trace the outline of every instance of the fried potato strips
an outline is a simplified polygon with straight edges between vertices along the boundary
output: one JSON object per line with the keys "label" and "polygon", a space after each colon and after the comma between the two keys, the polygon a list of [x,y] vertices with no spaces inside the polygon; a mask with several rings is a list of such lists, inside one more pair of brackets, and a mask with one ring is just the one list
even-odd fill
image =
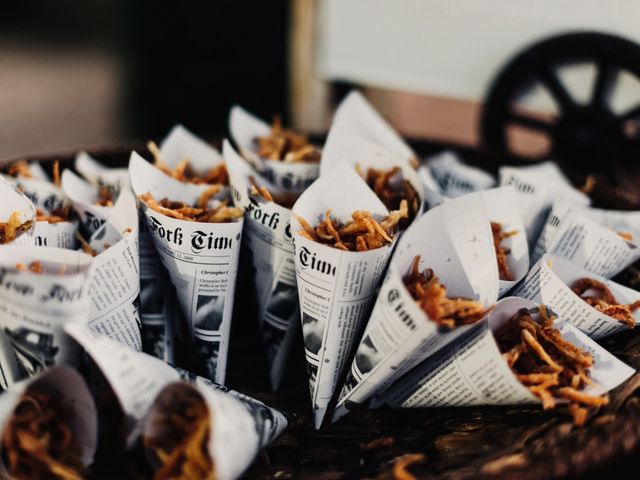
{"label": "fried potato strips", "polygon": [[300,134],[288,129],[283,128],[279,117],[275,117],[273,121],[272,128],[268,136],[260,137],[256,137],[255,141],[258,155],[264,159],[282,161],[288,163],[315,163],[320,161],[320,152],[314,145],[310,144],[306,136]]}
{"label": "fried potato strips", "polygon": [[616,232],[618,235],[626,241],[629,242],[633,242],[633,237],[632,233],[623,231],[618,231],[620,232]]}
{"label": "fried potato strips", "polygon": [[604,283],[594,279],[585,277],[579,279],[574,282],[571,288],[582,299],[597,310],[615,319],[631,328],[635,327],[636,321],[632,313],[640,307],[640,300],[630,304],[620,304],[611,291]]}
{"label": "fried potato strips", "polygon": [[91,247],[89,243],[80,232],[76,231],[74,236],[80,243],[83,252],[93,257],[97,256],[97,252]]}
{"label": "fried potato strips", "polygon": [[[227,223],[232,222],[242,217],[244,212],[242,208],[238,207],[228,207],[226,201],[221,201],[216,207],[207,207],[206,202],[202,205],[202,196],[196,204],[201,206],[192,207],[183,202],[174,201],[164,198],[157,202],[149,192],[138,197],[148,206],[153,210],[164,215],[181,220],[205,223]],[[203,197],[207,192],[205,190]]]}
{"label": "fried potato strips", "polygon": [[506,256],[511,253],[511,249],[501,246],[502,241],[519,233],[516,231],[503,232],[501,224],[497,222],[491,222],[491,227],[498,266],[500,280],[509,281],[513,281],[514,279],[512,272],[507,261]]}
{"label": "fried potato strips", "polygon": [[251,195],[258,196],[267,201],[272,201],[285,208],[291,209],[300,195],[299,193],[289,192],[280,194],[272,195],[266,187],[259,185],[253,177],[248,177],[252,185],[251,191]]}
{"label": "fried potato strips", "polygon": [[208,452],[211,419],[209,410],[198,392],[189,389],[180,391],[185,395],[166,395],[160,396],[157,404],[160,414],[153,418],[153,424],[157,431],[155,436],[146,435],[144,439],[145,447],[154,453],[160,464],[154,475],[154,480],[168,480],[215,479],[215,474],[213,462]]}
{"label": "fried potato strips", "polygon": [[21,159],[9,165],[6,170],[8,175],[13,177],[34,178],[30,168],[29,164],[26,159]]}
{"label": "fried potato strips", "polygon": [[356,169],[365,180],[369,186],[388,209],[390,211],[399,209],[402,200],[406,200],[408,207],[408,216],[400,222],[400,229],[403,230],[409,226],[415,217],[419,209],[420,204],[420,200],[417,193],[409,181],[403,178],[401,170],[398,166],[388,170],[368,168],[365,176],[357,164]]}
{"label": "fried potato strips", "polygon": [[45,213],[43,210],[36,208],[36,222],[45,221],[51,224],[69,221],[71,217],[71,205],[65,205],[57,209],[52,210],[49,214]]}
{"label": "fried potato strips", "polygon": [[408,467],[414,464],[422,462],[426,460],[426,456],[423,454],[406,454],[396,459],[393,465],[393,480],[416,480],[417,478],[415,475],[408,471]]}
{"label": "fried potato strips", "polygon": [[33,223],[32,221],[21,222],[21,213],[15,210],[10,216],[7,222],[0,222],[0,244],[6,244],[14,240],[18,235],[18,234],[29,230]]}
{"label": "fried potato strips", "polygon": [[81,458],[81,447],[70,428],[73,413],[70,406],[64,404],[62,398],[56,393],[32,387],[24,393],[4,429],[2,436],[2,452],[4,463],[10,478],[29,480],[39,478],[43,479],[78,480],[86,477]]}
{"label": "fried potato strips", "polygon": [[557,404],[557,399],[569,400],[569,412],[573,416],[574,424],[580,426],[586,422],[590,408],[606,405],[608,401],[607,395],[593,396],[580,391],[592,383],[589,374],[589,369],[593,364],[592,356],[561,337],[560,331],[553,326],[554,318],[542,304],[539,308],[539,318],[535,318],[529,310],[521,309],[507,322],[495,332],[494,336],[504,359],[522,384],[541,400],[544,410],[554,408]]}
{"label": "fried potato strips", "polygon": [[97,205],[107,207],[112,207],[114,203],[113,193],[108,187],[104,186],[100,186],[98,192],[98,198],[95,203]]}
{"label": "fried potato strips", "polygon": [[393,237],[397,232],[396,227],[401,219],[407,218],[408,212],[406,201],[402,201],[399,210],[393,211],[379,223],[372,217],[370,212],[362,210],[352,212],[352,220],[345,225],[331,217],[331,210],[327,210],[324,220],[314,228],[303,218],[296,215],[296,219],[300,222],[303,228],[299,233],[306,238],[336,248],[347,251],[368,251],[388,245],[393,242]]}
{"label": "fried potato strips", "polygon": [[422,271],[419,270],[420,256],[415,256],[410,272],[403,279],[404,284],[421,309],[428,315],[429,319],[442,326],[452,328],[473,323],[485,317],[492,308],[487,309],[479,302],[463,298],[448,298],[446,288],[435,274],[432,269],[428,268]]}
{"label": "fried potato strips", "polygon": [[204,174],[198,175],[193,169],[190,164],[190,158],[186,158],[180,161],[176,167],[172,169],[163,160],[158,147],[153,141],[147,142],[147,147],[154,158],[153,164],[167,175],[179,181],[187,183],[200,184],[222,185],[224,186],[229,185],[229,177],[224,162],[218,165],[213,167]]}

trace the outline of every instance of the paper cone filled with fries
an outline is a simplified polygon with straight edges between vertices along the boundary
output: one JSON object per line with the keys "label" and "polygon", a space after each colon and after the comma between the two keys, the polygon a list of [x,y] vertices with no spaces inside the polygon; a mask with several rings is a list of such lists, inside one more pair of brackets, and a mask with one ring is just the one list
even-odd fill
{"label": "paper cone filled with fries", "polygon": [[0,205],[0,245],[33,245],[35,241],[35,221],[36,213],[32,203],[21,191],[2,177],[0,177],[0,190],[3,200]]}
{"label": "paper cone filled with fries", "polygon": [[559,318],[546,307],[522,298],[508,297],[498,302],[487,321],[478,325],[463,338],[422,363],[394,385],[380,397],[394,407],[402,408],[486,405],[540,404],[545,410],[566,405],[576,425],[582,425],[594,410],[608,403],[607,392],[619,385],[632,375],[634,371],[566,321]]}
{"label": "paper cone filled with fries", "polygon": [[104,186],[93,185],[80,177],[71,170],[67,169],[63,171],[61,179],[61,187],[64,194],[70,201],[80,220],[79,230],[83,237],[88,238],[105,223],[117,198],[113,191]]}
{"label": "paper cone filled with fries", "polygon": [[316,429],[320,427],[364,322],[368,316],[378,287],[385,273],[388,261],[399,233],[398,223],[409,215],[406,200],[399,210],[390,212],[349,164],[342,163],[337,165],[304,192],[293,207],[291,226],[294,238],[296,272],[304,341]]}
{"label": "paper cone filled with fries", "polygon": [[244,213],[242,208],[232,206],[229,198],[216,198],[222,184],[195,183],[183,181],[167,174],[133,152],[129,165],[132,187],[139,200],[150,233],[163,265],[167,269],[177,294],[180,306],[207,376],[217,382],[224,383],[229,342],[230,323],[233,305]]}
{"label": "paper cone filled with fries", "polygon": [[248,255],[251,268],[253,284],[258,306],[258,322],[267,358],[272,389],[277,389],[281,383],[291,348],[300,328],[298,298],[290,221],[291,207],[297,198],[296,194],[275,186],[251,167],[233,148],[227,140],[223,146],[223,153],[228,169],[235,202],[245,209],[245,221],[243,235],[243,252]]}
{"label": "paper cone filled with fries", "polygon": [[449,343],[455,341],[489,313],[498,296],[498,271],[491,229],[480,193],[458,198],[427,212],[404,233],[398,244],[344,384],[340,393],[333,419],[338,419],[349,411],[364,403],[414,366]]}

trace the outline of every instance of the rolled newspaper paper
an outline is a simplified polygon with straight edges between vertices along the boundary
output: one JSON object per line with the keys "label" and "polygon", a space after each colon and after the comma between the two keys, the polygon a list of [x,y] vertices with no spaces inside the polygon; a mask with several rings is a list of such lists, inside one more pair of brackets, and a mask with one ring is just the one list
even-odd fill
{"label": "rolled newspaper paper", "polygon": [[303,192],[319,176],[319,163],[315,161],[285,161],[278,159],[263,158],[259,154],[256,142],[258,138],[267,138],[272,132],[272,127],[237,105],[232,107],[229,117],[229,129],[232,139],[244,157],[253,165],[255,169],[273,185],[291,192]]}
{"label": "rolled newspaper paper", "polygon": [[59,366],[49,368],[34,378],[15,384],[10,391],[4,392],[0,398],[0,420],[2,431],[0,466],[0,476],[13,479],[56,478],[85,478],[88,472],[87,467],[92,463],[97,444],[97,412],[93,399],[83,378],[73,369]]}
{"label": "rolled newspaper paper", "polygon": [[50,182],[51,180],[40,163],[36,161],[32,161],[30,162],[25,159],[22,159],[5,166],[5,170],[8,176],[19,178],[23,178],[39,180],[47,182]]}
{"label": "rolled newspaper paper", "polygon": [[346,129],[341,129],[340,125],[334,125],[330,131],[323,149],[323,154],[320,166],[320,175],[326,174],[337,164],[344,162],[352,166],[363,178],[390,211],[398,209],[402,199],[407,200],[409,211],[409,218],[400,226],[406,228],[414,218],[418,218],[422,215],[425,201],[422,182],[412,165],[407,159]]}
{"label": "rolled newspaper paper", "polygon": [[85,251],[94,256],[94,265],[88,284],[90,303],[88,325],[91,329],[121,342],[137,350],[142,349],[140,310],[140,276],[138,240],[139,234],[136,198],[126,189],[121,192],[106,221],[93,235],[85,247]]}
{"label": "rolled newspaper paper", "polygon": [[121,168],[107,167],[96,160],[87,153],[81,151],[76,155],[74,164],[75,170],[81,174],[86,180],[95,185],[109,189],[116,198],[121,189],[129,186],[129,173],[127,168]]}
{"label": "rolled newspaper paper", "polygon": [[[146,201],[141,201],[140,205],[145,217],[147,226],[162,263],[167,270],[175,288],[180,306],[187,323],[208,378],[224,384],[226,370],[230,328],[243,222],[242,216],[227,223],[208,223],[171,217],[152,208]],[[168,176],[133,152],[130,159],[131,186],[138,198],[150,193],[157,202],[166,197],[174,202],[182,202],[194,206],[203,193],[193,188],[202,186],[183,183]]]}
{"label": "rolled newspaper paper", "polygon": [[[495,335],[515,314],[524,313],[534,316],[541,315],[538,305],[528,300],[515,297],[509,297],[499,301],[487,322],[480,323],[464,337],[421,364],[394,385],[377,400],[377,404],[384,400],[393,407],[400,408],[439,407],[458,407],[478,405],[505,405],[541,403],[541,399],[533,393],[537,390],[534,385],[527,382],[536,380],[525,375],[518,377],[509,365],[507,355],[502,353]],[[552,326],[559,331],[560,339],[552,337],[554,344],[559,344],[573,352],[575,358],[590,354],[593,362],[588,369],[590,384],[583,380],[579,381],[584,387],[578,393],[585,395],[601,395],[620,385],[634,373],[633,369],[622,362],[562,318],[554,321]],[[557,403],[566,402],[570,397],[550,398],[542,394],[546,408],[551,408]]]}
{"label": "rolled newspaper paper", "polygon": [[409,291],[405,282],[418,256],[420,260],[420,269],[430,268],[446,289],[445,293],[451,298],[458,297],[476,301],[481,313],[473,318],[473,322],[481,321],[495,302],[498,294],[498,273],[493,239],[480,192],[455,199],[428,211],[409,228],[400,239],[374,306],[338,400],[333,417],[334,421],[359,405],[366,403],[376,392],[380,392],[420,362],[466,333],[474,325],[458,319],[452,327],[446,327],[434,316],[427,314]]}
{"label": "rolled newspaper paper", "polygon": [[3,200],[0,205],[0,226],[2,234],[0,237],[0,245],[33,245],[35,240],[35,208],[28,198],[17,188],[2,177],[0,177],[0,194]]}
{"label": "rolled newspaper paper", "polygon": [[430,209],[449,199],[458,197],[465,194],[492,188],[496,185],[496,180],[492,175],[482,169],[465,164],[455,152],[448,150],[426,159],[424,164],[419,169],[419,173],[423,181],[426,196]]}
{"label": "rolled newspaper paper", "polygon": [[9,340],[19,361],[23,376],[30,376],[54,364],[75,364],[78,359],[78,351],[65,335],[62,328],[64,323],[70,322],[87,323],[89,308],[88,285],[92,266],[92,257],[80,252],[47,247],[4,246],[0,251],[0,327]]}
{"label": "rolled newspaper paper", "polygon": [[290,221],[291,210],[261,195],[252,181],[268,191],[276,199],[289,193],[274,186],[253,169],[233,148],[226,139],[223,146],[223,153],[229,174],[231,186],[236,204],[245,209],[245,221],[243,233],[243,245],[249,253],[259,311],[258,320],[267,358],[272,389],[278,389],[284,374],[292,344],[300,328],[298,298]]}
{"label": "rolled newspaper paper", "polygon": [[640,237],[633,238],[633,233],[628,229],[616,231],[600,224],[589,216],[588,209],[574,209],[565,203],[556,202],[542,230],[531,256],[531,263],[537,262],[544,253],[564,258],[589,272],[609,278],[613,277],[640,259],[640,250],[635,242],[640,241]]}
{"label": "rolled newspaper paper", "polygon": [[630,211],[603,209],[588,207],[582,207],[577,209],[583,214],[599,224],[619,233],[623,234],[627,234],[632,242],[637,242],[640,237],[640,211]]}
{"label": "rolled newspaper paper", "polygon": [[[548,305],[551,309],[590,337],[598,339],[635,326],[640,320],[640,293],[603,277],[592,273],[562,258],[546,254],[532,267],[524,280],[513,290],[512,294]],[[573,290],[579,290],[580,295]],[[593,305],[587,302],[592,301]]]}
{"label": "rolled newspaper paper", "polygon": [[69,249],[74,249],[76,245],[75,233],[78,227],[78,222],[71,215],[70,206],[61,189],[52,183],[40,180],[7,177],[9,181],[27,196],[39,211],[36,219],[35,232],[35,245]]}
{"label": "rolled newspaper paper", "polygon": [[286,417],[278,411],[251,397],[229,389],[206,379],[176,368],[150,355],[133,350],[105,336],[97,335],[81,325],[73,324],[66,327],[67,334],[82,347],[91,360],[88,370],[92,372],[95,367],[105,379],[126,419],[124,440],[127,447],[132,447],[144,429],[145,422],[153,401],[163,388],[172,383],[182,380],[201,388],[219,391],[235,397],[245,404],[255,415],[255,426],[261,447],[269,443],[282,432],[288,423]]}
{"label": "rolled newspaper paper", "polygon": [[300,218],[315,226],[330,210],[332,215],[340,221],[345,222],[352,217],[352,212],[365,210],[372,213],[374,220],[379,221],[389,213],[382,203],[352,167],[342,162],[314,183],[299,199],[294,206],[291,224],[295,248],[295,263],[303,333],[315,427],[319,428],[323,420],[364,322],[368,316],[378,287],[385,273],[388,261],[398,235],[394,235],[391,243],[366,251],[344,251],[312,240],[300,233],[305,227],[300,223]]}
{"label": "rolled newspaper paper", "polygon": [[345,97],[336,110],[332,122],[332,129],[338,129],[351,132],[369,141],[378,145],[404,159],[410,164],[417,165],[417,155],[387,121],[378,113],[359,91],[354,90]]}
{"label": "rolled newspaper paper", "polygon": [[61,187],[64,194],[71,202],[80,219],[79,229],[84,237],[88,238],[100,228],[110,216],[112,208],[117,196],[114,196],[112,191],[106,187],[91,184],[80,177],[67,168],[62,172],[61,181]]}
{"label": "rolled newspaper paper", "polygon": [[535,165],[524,167],[500,167],[499,172],[499,186],[513,185],[517,193],[518,203],[527,233],[528,243],[534,246],[552,205],[557,201],[562,201],[571,205],[586,206],[590,205],[590,198],[573,187],[555,163],[550,161]]}

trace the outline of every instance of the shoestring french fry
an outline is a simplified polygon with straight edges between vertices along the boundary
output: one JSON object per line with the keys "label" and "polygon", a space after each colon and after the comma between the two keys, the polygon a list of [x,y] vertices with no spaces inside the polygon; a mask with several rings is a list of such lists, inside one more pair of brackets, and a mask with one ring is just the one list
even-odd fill
{"label": "shoestring french fry", "polygon": [[623,231],[616,232],[618,235],[626,241],[628,242],[632,242],[633,241],[633,237],[632,233]]}
{"label": "shoestring french fry", "polygon": [[560,398],[569,402],[569,410],[575,425],[580,426],[586,422],[590,409],[608,404],[608,397],[604,395],[591,395],[580,391],[593,384],[588,370],[593,366],[593,357],[570,342],[562,338],[560,331],[553,326],[555,318],[545,305],[540,305],[537,319],[526,309],[521,309],[506,323],[495,332],[495,338],[503,357],[520,382],[542,401],[543,409],[548,410],[556,407]]}
{"label": "shoestring french fry", "polygon": [[45,221],[51,224],[69,221],[71,216],[71,205],[67,204],[57,209],[53,210],[49,213],[47,213],[40,209],[36,208],[36,222]]}
{"label": "shoestring french fry", "polygon": [[[176,201],[172,201],[166,198],[156,201],[150,193],[140,195],[139,199],[153,210],[164,215],[181,220],[205,223],[226,223],[235,221],[242,217],[244,212],[242,208],[236,207],[228,207],[226,201],[220,201],[217,206],[211,207],[207,205],[201,206],[190,206],[183,202]],[[203,204],[199,200],[196,205]],[[206,190],[203,195],[207,194]]]}
{"label": "shoestring french fry", "polygon": [[44,478],[67,480],[79,480],[86,477],[81,455],[82,449],[70,426],[74,419],[71,406],[64,404],[61,396],[53,390],[39,389],[32,387],[23,394],[3,431],[2,440],[2,454],[5,467],[10,478],[15,479],[27,479]]}
{"label": "shoestring french fry", "polygon": [[33,222],[31,221],[21,222],[21,213],[15,210],[10,216],[7,222],[0,222],[0,244],[6,244],[14,240],[19,234],[28,230],[32,226]]}
{"label": "shoestring french fry", "polygon": [[402,200],[399,210],[393,211],[381,221],[377,222],[368,211],[358,210],[352,213],[352,220],[347,223],[343,224],[331,216],[331,210],[327,210],[324,219],[316,227],[312,227],[306,220],[296,215],[296,219],[300,222],[303,228],[299,233],[306,238],[332,247],[347,251],[368,251],[391,244],[397,232],[397,226],[401,219],[406,219],[408,215],[407,201]]}
{"label": "shoestring french fry", "polygon": [[513,281],[514,279],[511,269],[507,261],[507,257],[511,252],[509,248],[503,247],[501,245],[502,241],[519,233],[515,231],[504,232],[501,224],[497,222],[491,222],[491,227],[497,260],[500,280],[509,281]]}
{"label": "shoestring french fry", "polygon": [[598,311],[615,319],[631,328],[635,328],[636,322],[632,312],[640,308],[640,300],[629,304],[620,304],[611,291],[605,284],[592,278],[584,277],[575,281],[571,287],[574,292],[587,303]]}
{"label": "shoestring french fry", "polygon": [[275,117],[269,135],[261,137],[256,137],[254,141],[257,147],[257,154],[264,159],[281,161],[287,163],[315,163],[320,161],[320,153],[318,149],[308,141],[307,137],[292,130],[283,128],[279,117]]}
{"label": "shoestring french fry", "polygon": [[173,397],[163,396],[159,397],[158,412],[161,413],[153,418],[158,435],[144,437],[145,447],[154,453],[161,467],[156,470],[154,480],[186,480],[198,478],[205,479],[215,479],[214,466],[207,447],[211,433],[210,428],[210,412],[200,394],[195,390],[190,390],[186,395]]}
{"label": "shoestring french fry", "polygon": [[213,167],[204,174],[199,174],[192,169],[191,165],[190,158],[185,158],[178,163],[172,170],[162,158],[159,147],[152,140],[146,145],[154,158],[153,164],[167,175],[181,182],[196,184],[206,184],[226,186],[229,185],[229,179],[225,164],[221,163]]}
{"label": "shoestring french fry", "polygon": [[59,160],[55,160],[53,164],[52,171],[53,176],[52,181],[52,182],[55,186],[60,187],[61,185],[61,179],[60,164]]}
{"label": "shoestring french fry", "polygon": [[112,190],[105,186],[98,186],[98,198],[94,204],[97,205],[107,207],[112,207],[114,203],[113,194]]}
{"label": "shoestring french fry", "polygon": [[278,194],[273,194],[264,186],[259,185],[253,176],[249,177],[252,186],[251,193],[252,195],[260,197],[267,201],[272,201],[281,206],[286,208],[291,209],[301,193],[290,192]]}
{"label": "shoestring french fry", "polygon": [[458,326],[471,324],[480,320],[486,316],[491,309],[485,307],[479,302],[464,298],[448,298],[446,286],[442,284],[431,268],[420,271],[419,266],[421,257],[416,255],[409,273],[403,279],[404,284],[421,309],[426,313],[429,319],[440,325],[450,328],[454,328]]}
{"label": "shoestring french fry", "polygon": [[34,178],[29,164],[26,159],[22,159],[12,163],[8,166],[6,171],[9,176],[13,177]]}

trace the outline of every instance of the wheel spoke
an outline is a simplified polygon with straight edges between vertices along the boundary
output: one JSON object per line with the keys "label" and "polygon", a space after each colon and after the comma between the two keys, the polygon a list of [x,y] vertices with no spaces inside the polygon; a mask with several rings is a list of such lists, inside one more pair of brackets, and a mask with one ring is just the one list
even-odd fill
{"label": "wheel spoke", "polygon": [[540,67],[538,74],[540,79],[551,95],[557,102],[561,110],[565,111],[573,108],[575,104],[570,94],[561,82],[556,73],[552,68],[546,65]]}
{"label": "wheel spoke", "polygon": [[616,76],[617,70],[608,61],[604,60],[596,63],[597,73],[594,83],[591,98],[591,104],[594,106],[606,106],[608,109],[608,103],[616,81]]}
{"label": "wheel spoke", "polygon": [[548,133],[552,131],[555,126],[553,122],[549,122],[542,119],[519,113],[510,112],[507,117],[506,122],[522,126],[532,130],[547,132]]}

